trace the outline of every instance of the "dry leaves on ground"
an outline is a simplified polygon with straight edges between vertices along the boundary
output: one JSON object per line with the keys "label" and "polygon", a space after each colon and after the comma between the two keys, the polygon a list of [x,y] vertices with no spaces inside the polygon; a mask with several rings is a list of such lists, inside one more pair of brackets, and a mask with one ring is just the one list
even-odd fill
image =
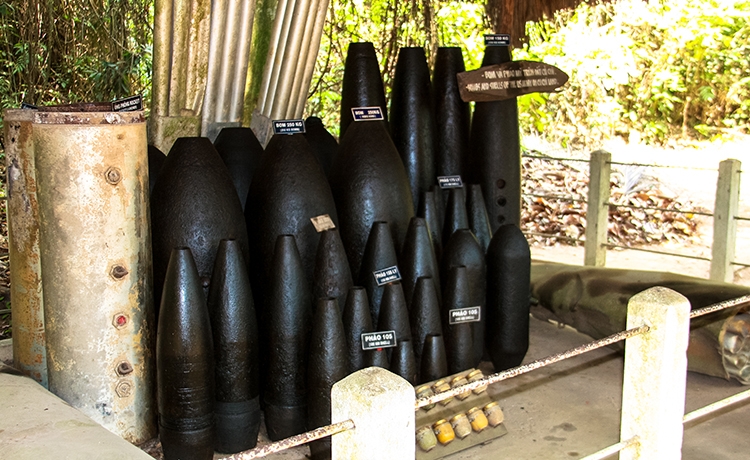
{"label": "dry leaves on ground", "polygon": [[[588,193],[588,163],[524,157],[522,166],[523,180],[523,190],[522,227],[531,245],[544,246],[559,244],[579,245],[585,240],[586,217]],[[688,201],[683,202],[665,190],[657,180],[645,174],[643,168],[628,167],[617,171],[613,170],[610,180],[611,190],[608,227],[608,243],[623,246],[633,246],[671,242],[696,241],[698,222],[694,213],[707,211],[694,206]],[[540,156],[536,151],[533,156]]]}

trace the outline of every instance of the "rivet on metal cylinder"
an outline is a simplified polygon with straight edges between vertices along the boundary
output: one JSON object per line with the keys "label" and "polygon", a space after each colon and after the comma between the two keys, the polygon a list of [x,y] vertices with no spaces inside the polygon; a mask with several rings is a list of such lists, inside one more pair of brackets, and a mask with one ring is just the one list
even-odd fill
{"label": "rivet on metal cylinder", "polygon": [[116,314],[113,319],[113,325],[115,328],[122,329],[128,324],[129,320],[128,316],[124,314]]}
{"label": "rivet on metal cylinder", "polygon": [[133,372],[134,370],[133,366],[128,362],[126,361],[122,361],[117,365],[116,370],[117,373],[122,376],[127,375]]}
{"label": "rivet on metal cylinder", "polygon": [[105,175],[107,182],[113,185],[117,184],[122,180],[122,175],[119,169],[115,167],[111,167],[106,170]]}
{"label": "rivet on metal cylinder", "polygon": [[132,389],[132,384],[127,381],[119,381],[116,386],[115,391],[118,396],[124,398],[130,396]]}
{"label": "rivet on metal cylinder", "polygon": [[120,265],[115,265],[110,269],[110,274],[114,279],[119,280],[123,278],[129,273],[128,271],[124,266]]}

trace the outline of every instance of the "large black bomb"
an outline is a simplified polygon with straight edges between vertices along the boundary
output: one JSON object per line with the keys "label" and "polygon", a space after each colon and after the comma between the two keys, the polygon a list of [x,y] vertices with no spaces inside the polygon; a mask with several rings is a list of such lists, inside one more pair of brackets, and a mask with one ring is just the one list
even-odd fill
{"label": "large black bomb", "polygon": [[[333,385],[347,375],[345,334],[336,298],[325,298],[317,301],[315,314],[313,320],[309,350],[309,362],[307,375],[308,397],[308,430],[331,424],[331,390]],[[309,444],[313,460],[331,458],[331,439],[329,437]]]}
{"label": "large black bomb", "polygon": [[407,302],[407,306],[411,309],[412,298],[417,281],[420,277],[429,276],[435,284],[439,293],[440,290],[439,266],[435,254],[428,228],[423,218],[413,217],[410,223],[399,261],[399,266],[404,294]]}
{"label": "large black bomb", "polygon": [[485,254],[475,236],[467,229],[460,229],[453,234],[445,249],[445,254],[441,264],[441,276],[447,278],[452,267],[459,266],[467,267],[465,280],[468,289],[470,306],[480,306],[480,321],[471,323],[474,343],[474,366],[478,365],[482,358],[486,325],[487,281],[487,269],[485,259]]}
{"label": "large black bomb", "polygon": [[448,363],[448,374],[454,374],[471,368],[477,365],[473,348],[473,338],[472,323],[466,322],[451,322],[451,311],[475,306],[472,301],[472,295],[466,267],[462,266],[451,266],[445,281],[445,288],[443,310],[441,315],[444,333]]}
{"label": "large black bomb", "polygon": [[220,244],[216,259],[208,302],[208,307],[214,344],[216,443],[216,451],[223,453],[234,453],[253,448],[256,444],[260,425],[258,341],[258,328],[248,272],[237,241],[223,240]]}
{"label": "large black bomb", "polygon": [[385,123],[380,121],[361,121],[352,123],[341,142],[339,153],[334,162],[330,177],[330,182],[339,216],[339,231],[350,263],[350,267],[355,280],[359,278],[360,267],[367,240],[373,223],[377,221],[384,221],[389,223],[397,251],[403,243],[410,219],[414,216],[414,208],[408,181],[404,167],[387,131]]}
{"label": "large black bomb", "polygon": [[343,313],[343,322],[345,331],[347,347],[347,353],[348,373],[352,373],[364,368],[367,366],[367,352],[362,349],[361,334],[374,331],[367,293],[365,289],[359,286],[350,288],[346,301]]}
{"label": "large black bomb", "polygon": [[[482,188],[493,233],[505,223],[520,225],[521,207],[521,164],[520,139],[518,121],[518,110],[516,97],[501,101],[477,102],[472,120],[468,174],[470,183],[479,183]],[[497,64],[511,61],[509,46],[490,46],[486,48],[482,66]]]}
{"label": "large black bomb", "polygon": [[398,342],[396,347],[392,352],[390,366],[390,370],[397,375],[399,375],[413,385],[417,385],[417,380],[418,372],[411,340],[406,339]]}
{"label": "large black bomb", "polygon": [[257,170],[249,191],[245,214],[253,259],[251,263],[251,281],[261,304],[265,301],[264,291],[271,281],[266,277],[271,265],[277,237],[281,235],[293,235],[302,261],[303,275],[309,284],[312,280],[318,243],[320,236],[310,219],[326,213],[337,224],[336,209],[328,182],[309,145],[302,134],[288,135],[275,135],[268,144],[263,160]]}
{"label": "large black bomb", "polygon": [[445,249],[449,240],[454,232],[460,229],[468,229],[469,226],[465,195],[463,188],[452,188],[448,190],[448,200],[445,213],[444,224],[442,233],[443,241],[443,248]]}
{"label": "large black bomb", "polygon": [[351,109],[361,107],[380,107],[384,116],[386,116],[386,102],[384,89],[377,56],[373,44],[368,42],[350,43],[348,48],[347,57],[345,63],[341,97],[340,131],[339,138],[343,139],[345,133],[353,120]]}
{"label": "large black bomb", "polygon": [[471,115],[468,103],[463,101],[460,96],[457,80],[457,74],[465,71],[465,67],[461,47],[439,47],[436,54],[432,82],[436,128],[436,142],[435,146],[436,172],[438,176],[464,175],[469,142],[470,126]]}
{"label": "large black bomb", "polygon": [[331,297],[336,298],[341,309],[345,307],[348,291],[353,285],[352,277],[345,251],[337,229],[334,228],[321,232],[317,250],[313,280],[313,299],[327,298]]}
{"label": "large black bomb", "polygon": [[436,180],[434,152],[435,128],[431,97],[430,74],[423,47],[405,47],[400,49],[395,71],[391,96],[390,124],[393,141],[403,161],[409,181],[413,202],[417,202],[421,191],[427,191]]}
{"label": "large black bomb", "polygon": [[420,383],[428,382],[439,379],[448,375],[448,366],[444,341],[443,337],[440,333],[435,335],[428,335],[425,337],[422,354],[419,377]]}
{"label": "large black bomb", "polygon": [[467,194],[466,205],[468,218],[469,228],[477,239],[483,251],[486,251],[492,236],[492,232],[481,187],[479,184],[470,184],[467,189]]}
{"label": "large black bomb", "polygon": [[379,285],[375,273],[380,271],[397,265],[397,257],[390,231],[389,226],[387,222],[378,221],[373,223],[364,254],[358,280],[358,284],[364,287],[367,292],[370,305],[371,316],[373,325],[377,327],[379,318],[383,294],[385,286]]}
{"label": "large black bomb", "polygon": [[148,145],[148,149],[147,153],[148,157],[149,183],[149,193],[152,193],[157,178],[166,159],[166,155],[156,147],[152,145]]}
{"label": "large black bomb", "polygon": [[189,248],[178,248],[173,250],[167,267],[159,316],[156,349],[157,391],[160,437],[165,459],[213,459],[215,429],[213,412],[214,394],[213,346],[209,316],[201,280]]}
{"label": "large black bomb", "polygon": [[227,168],[236,189],[244,210],[248,193],[253,176],[261,161],[264,152],[263,148],[252,130],[246,127],[225,127],[220,132],[214,142],[215,147]]}
{"label": "large black bomb", "polygon": [[377,329],[379,331],[395,331],[396,341],[407,340],[411,340],[411,330],[409,322],[409,315],[400,281],[395,281],[385,285],[384,290],[381,309]]}
{"label": "large black bomb", "polygon": [[[425,345],[426,337],[433,335],[442,335],[442,326],[440,305],[438,301],[438,294],[434,283],[430,277],[422,277],[418,279],[414,292],[410,315],[410,323],[412,334],[412,342],[414,348],[415,360],[418,366],[422,363],[422,356]],[[424,381],[420,375],[419,381]]]}
{"label": "large black bomb", "polygon": [[441,196],[436,197],[435,192],[431,191],[421,193],[417,216],[424,219],[429,230],[436,260],[439,262],[442,256],[442,229],[443,223],[442,216],[442,212],[436,203],[436,199],[442,200]]}
{"label": "large black bomb", "polygon": [[269,275],[269,284],[266,303],[259,312],[261,330],[267,331],[266,346],[260,348],[265,357],[265,383],[263,396],[266,428],[270,439],[275,441],[304,432],[306,427],[307,396],[306,377],[307,361],[312,312],[310,289],[305,277],[301,259],[293,235],[280,235],[277,240]]}
{"label": "large black bomb", "polygon": [[320,118],[310,116],[305,121],[305,131],[304,136],[310,145],[324,172],[328,176],[335,156],[338,150],[338,143],[334,137],[325,127]]}
{"label": "large black bomb", "polygon": [[528,243],[520,229],[514,225],[509,224],[500,227],[493,236],[487,252],[487,315],[486,345],[496,371],[501,371],[520,365],[528,349],[529,344],[530,272],[531,261]]}
{"label": "large black bomb", "polygon": [[238,242],[245,260],[249,261],[247,233],[240,200],[227,170],[215,148],[207,138],[196,137],[177,139],[165,161],[151,195],[151,211],[154,290],[158,306],[167,266],[172,249],[176,247],[190,247],[205,290],[209,285],[219,242],[224,239],[233,239]]}

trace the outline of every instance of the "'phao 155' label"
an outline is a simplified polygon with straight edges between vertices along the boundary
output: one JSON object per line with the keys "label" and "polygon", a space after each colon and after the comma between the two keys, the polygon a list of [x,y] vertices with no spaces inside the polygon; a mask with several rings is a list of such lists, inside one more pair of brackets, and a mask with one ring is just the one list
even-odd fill
{"label": "'phao 155' label", "polygon": [[456,175],[452,176],[437,176],[438,182],[441,189],[458,188],[464,187],[463,186],[462,180],[460,175]]}

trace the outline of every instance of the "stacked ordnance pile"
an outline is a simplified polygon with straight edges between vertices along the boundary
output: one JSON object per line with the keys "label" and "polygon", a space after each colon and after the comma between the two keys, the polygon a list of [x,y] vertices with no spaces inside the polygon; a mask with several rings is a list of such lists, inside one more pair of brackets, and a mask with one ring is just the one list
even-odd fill
{"label": "stacked ordnance pile", "polygon": [[[529,246],[518,227],[520,219],[520,154],[515,100],[477,103],[471,130],[469,105],[460,99],[455,75],[465,69],[460,48],[440,48],[432,79],[423,48],[404,48],[400,50],[389,115],[374,47],[368,43],[350,44],[342,90],[340,145],[316,117],[307,119],[305,134],[275,134],[264,150],[249,128],[224,129],[213,144],[206,138],[180,138],[166,157],[151,149],[153,189],[151,195],[155,297],[158,313],[156,356],[160,437],[166,458],[210,458],[214,450],[228,454],[255,446],[262,409],[269,437],[274,441],[330,423],[330,389],[335,382],[368,365],[388,368],[416,386],[476,368],[485,356],[500,371],[520,364],[528,347]],[[507,47],[488,47],[484,65],[510,60]],[[356,119],[352,109],[380,107],[382,119]],[[330,457],[330,440],[311,444],[313,459]],[[442,189],[438,177],[454,176]]]}

